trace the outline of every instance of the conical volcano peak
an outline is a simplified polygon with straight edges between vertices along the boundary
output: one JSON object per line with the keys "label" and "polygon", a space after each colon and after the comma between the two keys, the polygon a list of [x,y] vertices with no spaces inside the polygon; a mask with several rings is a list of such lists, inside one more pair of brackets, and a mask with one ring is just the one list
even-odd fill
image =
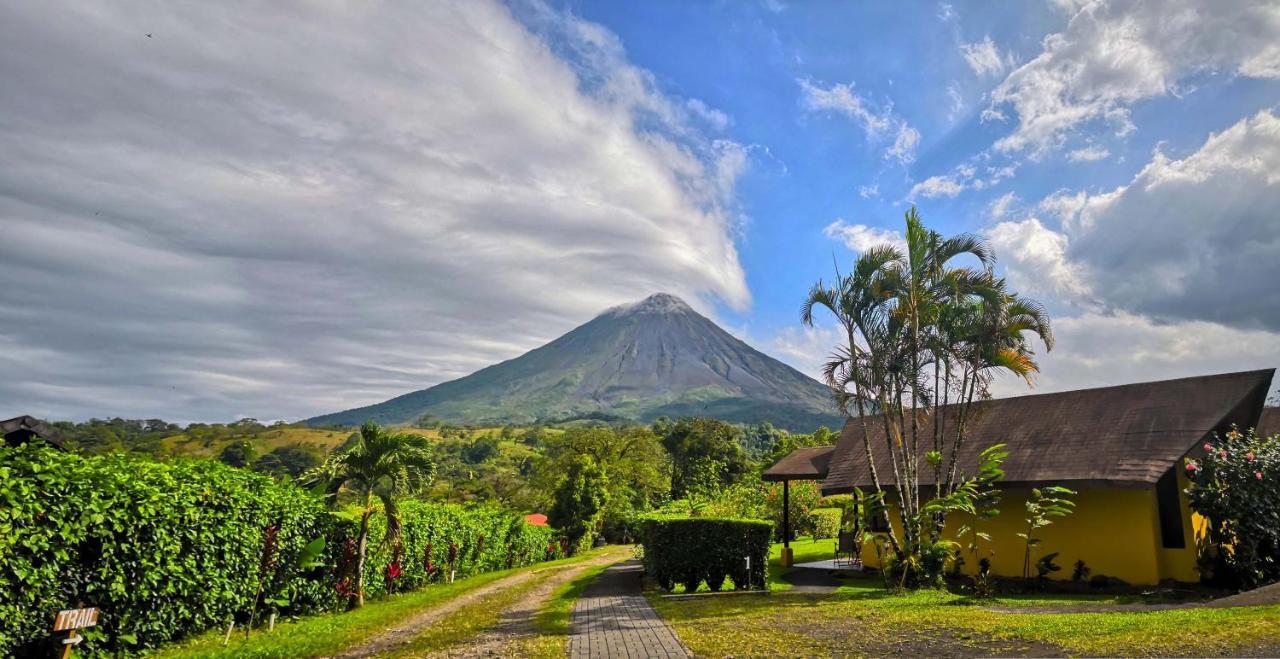
{"label": "conical volcano peak", "polygon": [[830,394],[824,385],[740,341],[674,295],[659,292],[644,299],[610,309],[548,343],[526,353],[458,379],[404,395],[382,403],[310,419],[309,425],[358,425],[369,419],[386,424],[408,424],[427,414],[446,422],[479,425],[527,425],[584,419],[646,423],[662,417],[709,416],[737,423],[768,422],[785,429],[808,433],[818,426],[838,427],[844,419],[829,412]]}
{"label": "conical volcano peak", "polygon": [[640,301],[616,306],[606,311],[604,315],[623,316],[641,314],[670,314],[693,313],[693,309],[685,302],[677,296],[660,292],[649,296]]}

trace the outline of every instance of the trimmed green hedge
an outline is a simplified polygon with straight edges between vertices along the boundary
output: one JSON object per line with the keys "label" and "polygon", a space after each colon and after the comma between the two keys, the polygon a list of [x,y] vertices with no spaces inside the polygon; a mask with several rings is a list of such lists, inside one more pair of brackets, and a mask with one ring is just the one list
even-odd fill
{"label": "trimmed green hedge", "polygon": [[[44,654],[50,646],[50,628],[57,610],[85,605],[101,609],[98,627],[86,630],[78,654],[128,653],[161,645],[180,636],[226,625],[233,618],[243,623],[256,598],[262,573],[264,602],[259,617],[272,605],[288,615],[345,607],[339,590],[344,565],[350,565],[356,524],[344,514],[333,514],[300,487],[205,459],[162,462],[123,456],[84,457],[34,445],[0,449],[0,656]],[[448,576],[443,567],[427,575],[427,546],[434,566],[448,565],[450,541],[457,546],[455,565],[459,576],[541,561],[548,556],[553,530],[528,525],[515,513],[403,501],[405,552],[394,571],[389,548],[381,545],[386,519],[375,514],[366,571],[367,596],[407,589]],[[316,567],[301,566],[304,546],[319,538],[328,539]],[[275,546],[264,566],[264,544]]]}
{"label": "trimmed green hedge", "polygon": [[[641,517],[640,536],[644,551],[644,565],[647,573],[664,589],[670,591],[678,584],[684,585],[686,592],[694,592],[703,581],[711,591],[718,591],[723,587],[726,577],[732,579],[735,588],[741,590],[765,588],[767,563],[773,524],[763,520],[676,517],[659,515]],[[746,557],[750,557],[750,573],[747,572]]]}
{"label": "trimmed green hedge", "polygon": [[839,531],[843,512],[840,508],[817,508],[809,511],[813,522],[813,539],[820,539],[835,538]]}

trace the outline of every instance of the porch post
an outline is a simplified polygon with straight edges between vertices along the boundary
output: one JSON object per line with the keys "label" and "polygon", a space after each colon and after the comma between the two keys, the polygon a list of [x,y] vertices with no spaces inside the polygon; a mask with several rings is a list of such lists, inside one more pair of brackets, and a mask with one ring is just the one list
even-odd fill
{"label": "porch post", "polygon": [[781,552],[781,562],[784,567],[790,567],[793,563],[793,553],[789,545],[791,534],[791,529],[789,515],[789,480],[784,480],[783,505],[783,548]]}

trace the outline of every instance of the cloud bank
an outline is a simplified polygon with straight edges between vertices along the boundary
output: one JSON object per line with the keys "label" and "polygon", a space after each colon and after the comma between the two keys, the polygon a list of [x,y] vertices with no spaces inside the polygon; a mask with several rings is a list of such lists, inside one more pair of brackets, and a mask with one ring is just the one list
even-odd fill
{"label": "cloud bank", "polygon": [[0,340],[0,415],[30,413],[62,419],[111,414],[179,419],[295,418],[371,402],[456,377],[538,345],[607,307],[665,289],[705,308],[714,301],[744,309],[751,301],[736,250],[735,183],[748,162],[744,147],[706,132],[726,129],[731,118],[702,102],[664,94],[650,74],[629,64],[617,37],[597,25],[535,5],[512,9],[487,0],[379,7],[274,3],[244,12],[216,3],[174,6],[15,4],[0,10],[0,146],[7,163],[0,171]]}

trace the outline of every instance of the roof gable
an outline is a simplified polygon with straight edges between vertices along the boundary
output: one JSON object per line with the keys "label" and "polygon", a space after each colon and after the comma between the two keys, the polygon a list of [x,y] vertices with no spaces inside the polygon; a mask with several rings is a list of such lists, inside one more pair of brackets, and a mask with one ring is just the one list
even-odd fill
{"label": "roof gable", "polygon": [[[1004,464],[1006,484],[1088,481],[1128,484],[1151,484],[1212,431],[1226,429],[1233,423],[1245,428],[1256,425],[1275,369],[1263,370],[998,399],[976,403],[958,462],[960,470],[971,472],[977,467],[977,455],[992,444],[1005,443],[1009,454]],[[860,422],[856,418],[847,420],[823,485],[823,492],[838,492],[871,485]],[[885,446],[885,430],[881,417],[867,417],[867,425],[883,486],[892,481],[892,469]],[[932,447],[932,422],[928,420],[921,434],[921,452]],[[955,407],[944,409],[945,428],[954,427]],[[932,474],[924,469],[920,478],[922,484],[932,483]]]}

